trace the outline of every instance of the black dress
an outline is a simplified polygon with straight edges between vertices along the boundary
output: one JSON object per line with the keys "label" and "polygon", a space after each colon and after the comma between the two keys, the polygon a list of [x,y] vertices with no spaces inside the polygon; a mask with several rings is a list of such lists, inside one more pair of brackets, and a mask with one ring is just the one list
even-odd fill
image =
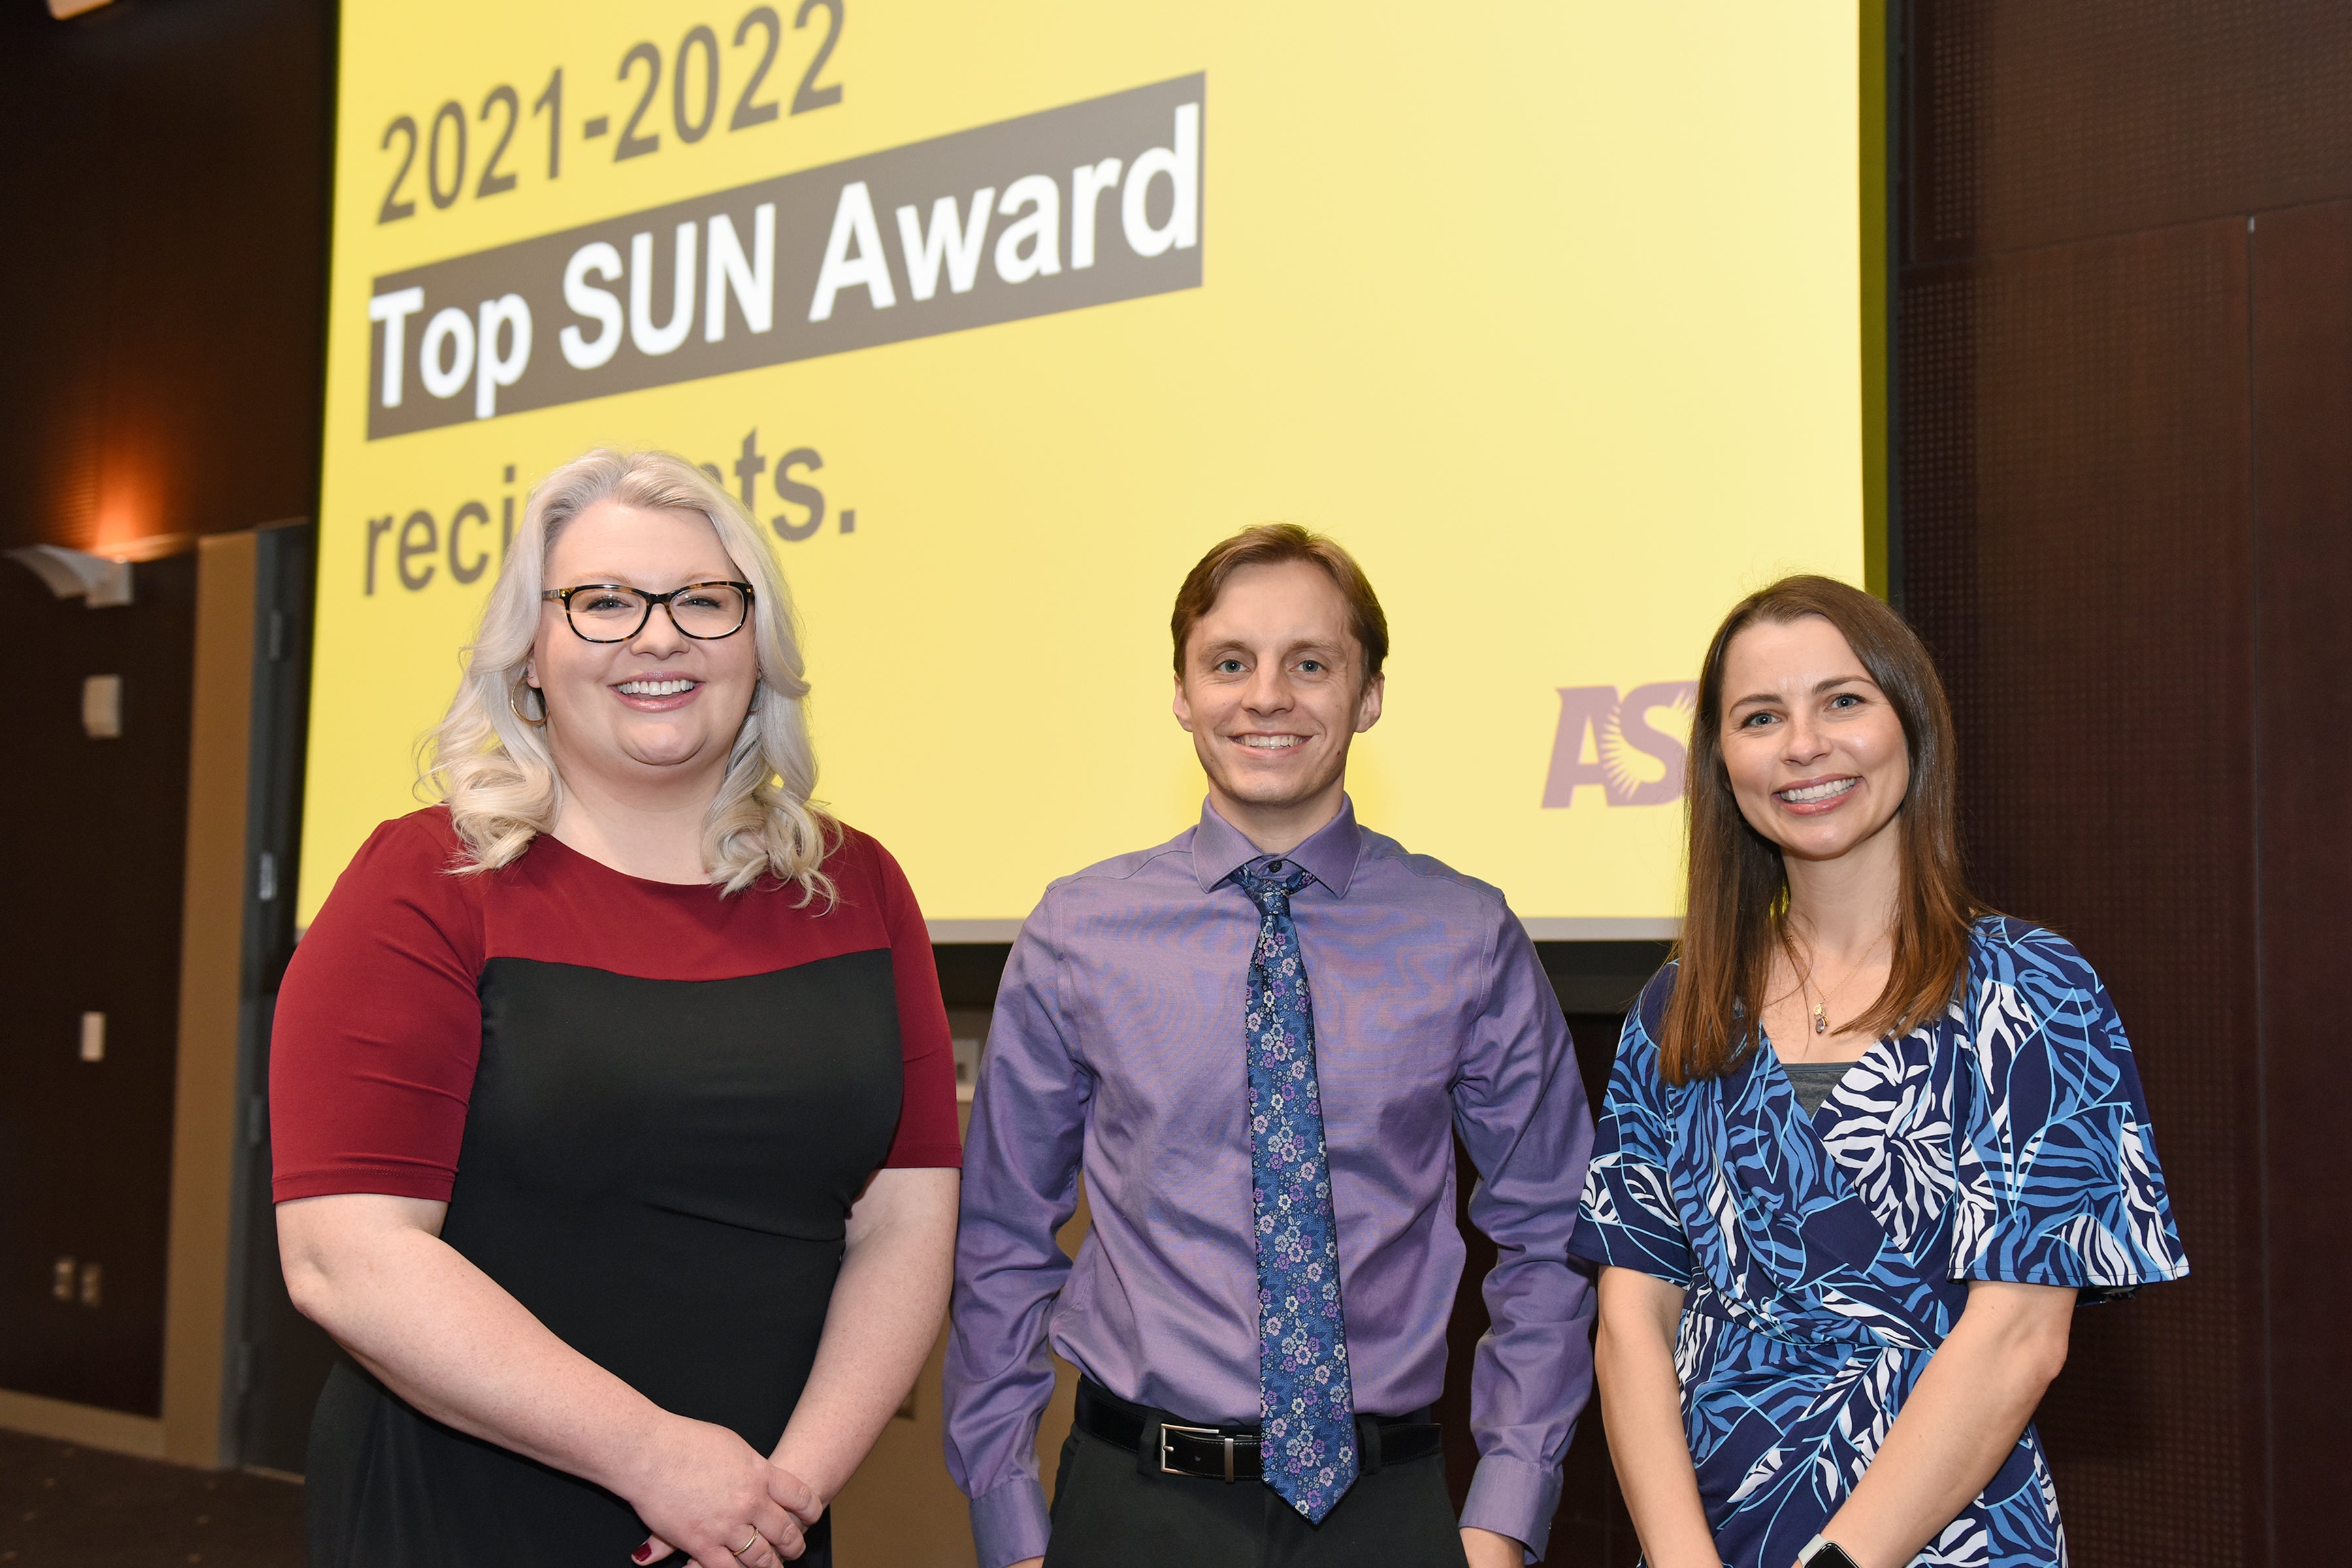
{"label": "black dress", "polygon": [[[454,835],[437,809],[387,824],[355,859],[306,936],[280,996],[271,1072],[278,1199],[359,1191],[446,1199],[444,1237],[563,1341],[669,1411],[730,1426],[762,1454],[772,1449],[808,1377],[840,1264],[848,1209],[877,1167],[957,1163],[951,1060],[927,934],[901,873],[877,844],[853,833],[828,862],[839,901],[796,908],[797,889],[759,887],[735,897],[625,877],[543,837],[518,863],[489,876],[451,876]],[[313,1424],[309,1461],[310,1557],[320,1567],[622,1564],[648,1532],[628,1504],[601,1488],[434,1422],[347,1361],[331,1377]],[[821,1523],[804,1562],[830,1561]]]}

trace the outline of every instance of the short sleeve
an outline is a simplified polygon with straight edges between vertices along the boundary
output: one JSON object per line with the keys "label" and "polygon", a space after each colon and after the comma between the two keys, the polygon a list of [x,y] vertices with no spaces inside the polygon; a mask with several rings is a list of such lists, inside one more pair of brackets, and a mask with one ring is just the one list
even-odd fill
{"label": "short sleeve", "polygon": [[346,868],[299,943],[283,981],[272,1022],[269,1077],[274,1201],[363,1192],[446,1202],[452,1188],[480,1045],[480,925],[468,879],[450,872],[457,844],[445,814],[435,809],[381,826]]}
{"label": "short sleeve", "polygon": [[1579,1222],[1569,1241],[1569,1253],[1595,1263],[1635,1269],[1678,1285],[1690,1284],[1694,1260],[1670,1186],[1671,1116],[1653,1033],[1672,987],[1672,967],[1653,979],[1625,1024],[1599,1120],[1580,1204]]}
{"label": "short sleeve", "polygon": [[884,1168],[954,1168],[961,1165],[952,1045],[927,924],[902,868],[884,847],[868,840],[877,862],[892,964],[902,1049],[904,1079],[900,1119]]}
{"label": "short sleeve", "polygon": [[1964,1011],[1969,1026],[1961,1060],[1963,1115],[1951,1277],[2057,1286],[2105,1294],[2184,1276],[2189,1269],[2171,1212],[2140,1080],[2120,1019],[2099,977],[2071,944],[2051,931],[1995,921],[1978,929]]}

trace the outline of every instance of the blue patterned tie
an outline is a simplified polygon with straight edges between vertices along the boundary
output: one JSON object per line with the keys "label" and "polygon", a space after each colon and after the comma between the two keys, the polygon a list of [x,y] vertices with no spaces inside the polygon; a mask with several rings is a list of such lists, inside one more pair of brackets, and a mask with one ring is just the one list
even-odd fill
{"label": "blue patterned tie", "polygon": [[1309,1521],[1320,1523],[1358,1476],[1354,1415],[1347,1354],[1334,1212],[1318,1079],[1311,1002],[1289,899],[1310,879],[1304,870],[1277,858],[1235,872],[1234,879],[1256,903],[1262,915],[1250,968],[1245,1014],[1252,1139],[1252,1175],[1259,1291],[1262,1468],[1266,1483]]}

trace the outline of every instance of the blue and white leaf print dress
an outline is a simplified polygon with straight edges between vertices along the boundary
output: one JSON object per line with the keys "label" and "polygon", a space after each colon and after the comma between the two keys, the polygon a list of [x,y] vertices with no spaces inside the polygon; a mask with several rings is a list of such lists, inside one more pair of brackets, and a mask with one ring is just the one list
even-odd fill
{"label": "blue and white leaf print dress", "polygon": [[[1722,1077],[1671,1089],[1660,1078],[1655,1041],[1675,973],[1671,964],[1651,982],[1627,1022],[1604,1105],[1571,1251],[1595,1262],[1636,1269],[1688,1288],[1676,1352],[1688,1442],[1718,1553],[1735,1568],[1788,1568],[1862,1476],[1934,1352],[1960,1318],[1970,1279],[2116,1291],[2186,1274],[2132,1055],[2112,1002],[2092,967],[2059,935],[1995,917],[1977,923],[1964,988],[1944,1017],[1905,1037],[1874,1042],[1812,1117],[1802,1112],[1768,1041]],[[1916,1568],[2046,1568],[2067,1562],[2057,1503],[2038,1435],[2031,1426],[1981,1496],[1914,1560]]]}

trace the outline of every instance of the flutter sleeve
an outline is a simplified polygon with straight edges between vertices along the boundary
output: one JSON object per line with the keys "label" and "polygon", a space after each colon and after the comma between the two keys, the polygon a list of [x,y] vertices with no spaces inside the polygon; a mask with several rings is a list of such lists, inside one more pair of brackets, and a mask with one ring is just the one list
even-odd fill
{"label": "flutter sleeve", "polygon": [[1668,1175],[1672,1122],[1654,1033],[1673,984],[1672,966],[1654,977],[1627,1017],[1599,1121],[1580,1206],[1580,1219],[1568,1243],[1568,1252],[1593,1263],[1633,1268],[1678,1285],[1689,1285],[1693,1266],[1690,1247],[1675,1203]]}
{"label": "flutter sleeve", "polygon": [[1971,1028],[1963,1047],[1957,1218],[1950,1268],[1952,1278],[2071,1287],[2097,1297],[2128,1293],[2139,1285],[2181,1278],[2189,1269],[2172,1215],[2135,1058],[2112,1001],[2089,963],[2056,933],[2009,921],[1990,921],[1978,929],[1964,1008]]}

